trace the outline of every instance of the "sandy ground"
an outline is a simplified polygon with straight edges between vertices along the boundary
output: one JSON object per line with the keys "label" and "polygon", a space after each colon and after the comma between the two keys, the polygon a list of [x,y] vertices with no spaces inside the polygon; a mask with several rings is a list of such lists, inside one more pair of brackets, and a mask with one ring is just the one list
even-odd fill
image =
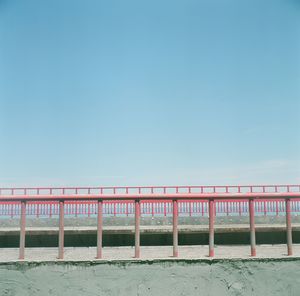
{"label": "sandy ground", "polygon": [[[249,254],[250,250],[250,246],[215,246],[215,258],[251,258]],[[25,257],[25,261],[57,261],[58,248],[26,248]],[[146,246],[141,248],[141,260],[164,259],[175,259],[172,256],[172,246]],[[95,260],[96,251],[96,247],[82,247],[70,248],[65,248],[65,255],[64,260],[69,261],[86,261]],[[134,255],[134,247],[103,247],[103,260],[135,260]],[[286,245],[259,245],[257,248],[257,258],[286,258],[287,250]],[[208,246],[179,246],[179,259],[208,259]],[[18,260],[18,248],[4,248],[0,250],[0,262],[9,262]],[[300,257],[300,244],[293,245],[294,257]]]}

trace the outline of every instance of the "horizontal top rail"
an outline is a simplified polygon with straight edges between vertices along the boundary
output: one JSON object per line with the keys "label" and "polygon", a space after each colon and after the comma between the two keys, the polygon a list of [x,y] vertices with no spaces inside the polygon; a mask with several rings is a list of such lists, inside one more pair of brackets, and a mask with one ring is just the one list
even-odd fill
{"label": "horizontal top rail", "polygon": [[28,196],[43,195],[61,195],[65,196],[74,195],[114,195],[147,194],[172,194],[176,193],[191,194],[217,194],[221,193],[230,194],[263,193],[287,193],[300,192],[300,185],[221,185],[217,186],[130,186],[108,187],[30,187],[0,188],[0,196],[5,196],[24,195]]}
{"label": "horizontal top rail", "polygon": [[265,192],[266,193],[234,193],[236,194],[228,193],[185,193],[163,194],[165,193],[157,194],[91,194],[85,195],[87,194],[53,195],[46,194],[44,195],[41,194],[37,195],[0,195],[0,202],[8,202],[33,201],[51,201],[94,200],[115,200],[119,201],[124,200],[141,200],[139,201],[148,200],[202,200],[222,200],[226,201],[231,200],[268,199],[289,199],[300,198],[300,192],[269,193]]}

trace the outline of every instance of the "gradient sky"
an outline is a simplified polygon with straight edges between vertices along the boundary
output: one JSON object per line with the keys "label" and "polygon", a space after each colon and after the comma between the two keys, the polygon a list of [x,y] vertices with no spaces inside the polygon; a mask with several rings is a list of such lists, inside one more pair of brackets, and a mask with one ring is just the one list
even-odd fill
{"label": "gradient sky", "polygon": [[95,185],[150,185],[195,184],[300,183],[300,1],[294,0],[150,0],[113,0],[109,1],[77,0],[0,0],[0,186]]}

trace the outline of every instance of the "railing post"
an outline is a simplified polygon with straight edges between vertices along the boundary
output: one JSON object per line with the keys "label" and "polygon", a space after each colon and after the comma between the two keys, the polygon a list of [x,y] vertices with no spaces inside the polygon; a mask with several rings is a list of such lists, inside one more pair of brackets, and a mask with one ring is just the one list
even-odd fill
{"label": "railing post", "polygon": [[173,200],[173,257],[178,257],[178,202],[177,200]]}
{"label": "railing post", "polygon": [[291,207],[290,203],[291,203],[290,199],[286,199],[286,222],[287,240],[287,246],[288,256],[291,256],[293,254],[292,247],[292,234],[291,217]]}
{"label": "railing post", "polygon": [[58,259],[63,259],[64,255],[64,201],[60,201],[59,204],[59,238],[58,255]]}
{"label": "railing post", "polygon": [[250,227],[250,236],[251,252],[251,256],[256,256],[256,245],[255,228],[255,220],[254,203],[254,199],[249,199],[249,209]]}
{"label": "railing post", "polygon": [[102,257],[102,225],[103,207],[102,200],[98,200],[98,208],[97,225],[97,254],[96,259],[101,259]]}
{"label": "railing post", "polygon": [[26,217],[26,203],[25,201],[21,201],[21,207],[20,224],[20,234],[19,251],[19,259],[22,260],[24,259],[25,255],[25,235],[26,235],[25,231]]}
{"label": "railing post", "polygon": [[215,211],[214,209],[215,205],[215,201],[212,199],[210,199],[209,202],[209,257],[214,257],[214,217]]}
{"label": "railing post", "polygon": [[135,258],[140,258],[140,200],[135,200]]}

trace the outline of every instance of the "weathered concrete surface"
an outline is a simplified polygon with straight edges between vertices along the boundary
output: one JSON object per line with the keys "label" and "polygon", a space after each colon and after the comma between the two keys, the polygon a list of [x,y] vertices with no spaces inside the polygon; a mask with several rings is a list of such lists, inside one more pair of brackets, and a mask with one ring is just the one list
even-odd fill
{"label": "weathered concrete surface", "polygon": [[55,263],[51,262],[33,263],[0,263],[0,295],[20,296],[51,295],[63,296],[102,295],[120,296],[143,295],[170,295],[174,296],[181,295],[223,296],[232,295],[251,296],[255,295],[274,296],[298,296],[300,292],[300,258],[294,258],[290,259],[231,260],[212,260],[146,261],[126,262],[122,261],[114,262],[67,262]]}

